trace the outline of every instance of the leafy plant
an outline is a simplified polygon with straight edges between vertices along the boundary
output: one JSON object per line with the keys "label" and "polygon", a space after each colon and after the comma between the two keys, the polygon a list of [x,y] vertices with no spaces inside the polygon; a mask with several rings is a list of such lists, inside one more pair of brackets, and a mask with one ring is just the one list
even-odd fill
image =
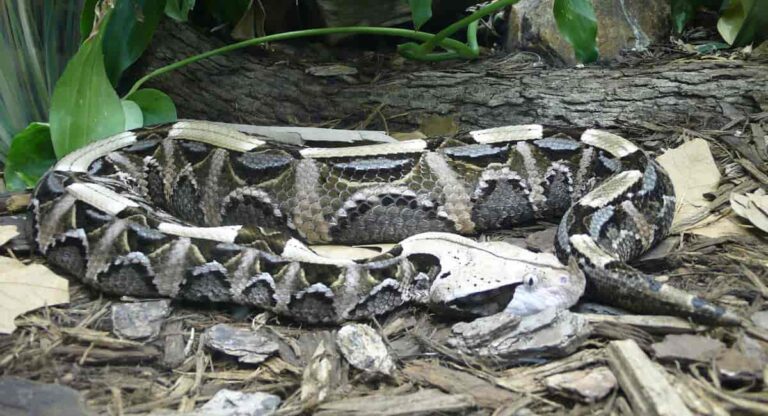
{"label": "leafy plant", "polygon": [[69,59],[77,49],[80,37],[78,23],[84,0],[0,0],[0,74],[0,162],[5,162],[14,135],[24,129],[32,121],[47,121],[51,95],[55,84]]}
{"label": "leafy plant", "polygon": [[[49,127],[36,126],[18,137],[19,147],[29,149],[34,145],[44,148],[43,143],[50,138],[54,155],[60,158],[68,153],[93,141],[128,129],[176,120],[176,109],[171,99],[161,91],[139,88],[148,80],[194,62],[244,47],[303,37],[346,33],[401,37],[416,40],[398,46],[399,53],[408,58],[420,60],[470,59],[479,56],[476,32],[479,19],[513,4],[519,0],[499,0],[486,5],[435,34],[417,30],[431,18],[431,0],[410,0],[415,30],[374,27],[345,27],[312,29],[281,33],[245,40],[194,56],[155,70],[136,81],[122,100],[113,88],[118,82],[123,71],[139,57],[150,41],[156,27],[163,13],[179,21],[187,19],[195,0],[116,0],[112,9],[106,9],[100,0],[86,0],[80,23],[83,43],[64,71],[55,88],[51,102]],[[568,13],[581,18],[565,25],[575,49],[590,48],[577,56],[586,59],[597,59],[596,50],[587,38],[594,37],[596,26],[589,26],[589,0],[570,0],[559,8],[567,19]],[[20,159],[22,152],[13,152],[11,187],[28,186],[42,173],[40,166],[54,163],[48,151],[43,150],[39,159],[29,167]],[[203,4],[219,14],[214,17],[233,24],[251,4],[251,0],[239,0],[225,3],[203,0]],[[466,27],[467,43],[452,39],[452,35]],[[580,25],[585,25],[590,31],[579,34]],[[574,14],[572,7],[580,7]]]}
{"label": "leafy plant", "polygon": [[590,0],[555,0],[553,10],[558,29],[565,39],[573,46],[577,59],[582,62],[592,62],[596,60],[598,56],[598,51],[596,43],[597,27],[597,20]]}
{"label": "leafy plant", "polygon": [[6,186],[11,189],[21,189],[34,186],[37,181],[56,161],[56,157],[51,142],[49,125],[44,123],[33,122],[25,129],[15,136],[10,148],[5,169]]}
{"label": "leafy plant", "polygon": [[768,8],[764,0],[672,0],[671,4],[673,24],[677,32],[681,33],[685,26],[693,17],[697,9],[704,8],[720,11],[720,17],[717,24],[717,28],[720,34],[727,43],[733,46],[744,46],[752,43],[756,44],[768,39]]}

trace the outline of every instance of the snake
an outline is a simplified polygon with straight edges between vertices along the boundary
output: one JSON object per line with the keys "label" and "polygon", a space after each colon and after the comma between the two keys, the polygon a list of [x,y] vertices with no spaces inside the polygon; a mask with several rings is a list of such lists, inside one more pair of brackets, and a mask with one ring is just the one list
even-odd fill
{"label": "snake", "polygon": [[[311,146],[290,144],[207,121],[186,120],[124,132],[92,143],[61,158],[39,181],[30,201],[36,246],[50,265],[107,294],[140,298],[169,298],[201,304],[235,303],[262,309],[307,324],[330,324],[375,318],[408,304],[423,305],[447,316],[476,317],[505,312],[529,316],[551,307],[570,308],[584,292],[590,297],[635,313],[670,314],[718,325],[738,324],[736,313],[663,282],[628,264],[668,235],[676,205],[673,185],[664,170],[634,143],[608,131],[587,128],[575,133],[534,124],[500,127],[390,143],[365,143],[354,146]],[[479,242],[470,237],[546,219],[559,221],[554,239],[555,254],[532,253],[514,246]],[[316,246],[371,246],[383,242],[394,243],[364,258],[340,258],[322,254]]]}

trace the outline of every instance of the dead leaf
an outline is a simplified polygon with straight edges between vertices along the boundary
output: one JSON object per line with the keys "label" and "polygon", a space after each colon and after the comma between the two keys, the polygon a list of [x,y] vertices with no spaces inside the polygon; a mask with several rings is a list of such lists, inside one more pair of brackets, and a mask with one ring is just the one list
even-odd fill
{"label": "dead leaf", "polygon": [[697,223],[709,216],[709,202],[704,198],[703,194],[716,191],[721,176],[708,145],[704,139],[693,139],[674,149],[670,149],[656,159],[668,173],[672,181],[677,201],[676,213],[672,227],[673,232],[687,230]]}
{"label": "dead leaf", "polygon": [[44,266],[39,264],[25,265],[17,260],[6,257],[0,257],[0,268],[4,271],[0,276],[0,333],[9,334],[15,330],[14,318],[24,313],[45,306],[67,303],[69,302],[68,280],[57,275]]}
{"label": "dead leaf", "polygon": [[743,218],[747,219],[751,224],[763,231],[768,232],[768,197],[762,189],[757,190],[759,191],[747,194],[740,194],[732,193],[730,199],[732,208],[734,212]]}
{"label": "dead leaf", "polygon": [[0,228],[0,246],[2,246],[15,237],[19,235],[19,231],[15,225],[2,225]]}

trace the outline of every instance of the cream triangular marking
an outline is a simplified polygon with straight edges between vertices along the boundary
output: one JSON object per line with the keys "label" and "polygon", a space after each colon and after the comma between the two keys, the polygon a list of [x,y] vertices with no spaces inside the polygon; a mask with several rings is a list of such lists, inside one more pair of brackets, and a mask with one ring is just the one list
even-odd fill
{"label": "cream triangular marking", "polygon": [[174,139],[191,140],[210,144],[214,146],[241,152],[247,152],[266,143],[259,139],[236,130],[215,124],[206,122],[194,121],[182,121],[174,124],[171,128],[168,134],[169,138]]}
{"label": "cream triangular marking", "polygon": [[311,158],[315,159],[324,158],[349,157],[377,156],[384,155],[418,153],[426,149],[427,145],[424,140],[418,139],[398,142],[346,147],[330,148],[309,148],[301,150],[300,153],[304,158]]}
{"label": "cream triangular marking", "polygon": [[237,225],[213,227],[192,227],[169,223],[159,223],[158,230],[164,233],[182,237],[193,238],[216,241],[227,243],[234,243],[239,231],[243,226]]}
{"label": "cream triangular marking", "polygon": [[588,259],[593,265],[603,270],[608,263],[618,260],[612,256],[601,248],[597,244],[591,237],[585,234],[578,234],[570,237],[570,242],[572,247]]}
{"label": "cream triangular marking", "polygon": [[486,144],[506,142],[535,140],[543,138],[543,125],[532,124],[530,125],[517,125],[500,127],[474,131],[469,133],[472,138],[478,143]]}
{"label": "cream triangular marking", "polygon": [[631,187],[636,184],[642,179],[643,174],[637,170],[631,170],[618,173],[607,180],[583,197],[579,202],[580,205],[595,208],[601,208],[617,198]]}
{"label": "cream triangular marking", "polygon": [[137,203],[127,198],[122,196],[108,188],[94,183],[74,183],[66,187],[68,193],[78,199],[110,215],[116,215],[128,207],[139,207]]}
{"label": "cream triangular marking", "polygon": [[622,158],[639,150],[639,148],[631,142],[617,135],[605,131],[593,129],[589,129],[584,131],[580,139],[584,143],[603,150],[618,158]]}
{"label": "cream triangular marking", "polygon": [[123,147],[129,146],[137,141],[136,135],[131,132],[124,132],[92,143],[69,154],[64,157],[55,165],[54,170],[64,172],[86,172],[93,161]]}

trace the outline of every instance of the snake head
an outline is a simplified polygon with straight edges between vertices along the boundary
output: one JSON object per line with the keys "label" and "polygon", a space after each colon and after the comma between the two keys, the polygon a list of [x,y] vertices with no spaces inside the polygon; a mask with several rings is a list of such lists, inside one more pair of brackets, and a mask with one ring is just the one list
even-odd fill
{"label": "snake head", "polygon": [[520,316],[532,315],[548,308],[564,309],[573,305],[583,293],[585,285],[584,276],[574,264],[563,266],[553,254],[535,253],[504,242],[490,242],[482,243],[452,234],[436,233],[424,233],[402,241],[403,254],[412,260],[429,256],[433,258],[431,270],[432,283],[430,287],[427,302],[430,307],[468,316],[485,316],[503,311]]}

